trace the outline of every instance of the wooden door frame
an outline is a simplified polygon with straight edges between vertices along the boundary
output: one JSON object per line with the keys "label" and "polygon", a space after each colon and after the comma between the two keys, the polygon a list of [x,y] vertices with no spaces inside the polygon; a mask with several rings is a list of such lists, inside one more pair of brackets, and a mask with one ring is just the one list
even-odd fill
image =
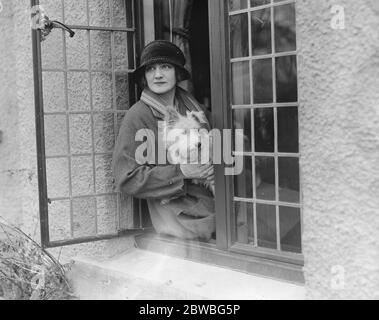
{"label": "wooden door frame", "polygon": [[[208,0],[209,10],[210,53],[211,94],[213,123],[214,127],[220,130],[227,128],[232,128],[232,124],[231,113],[227,111],[230,104],[230,95],[228,79],[230,79],[230,69],[227,62],[229,61],[229,52],[225,49],[229,47],[227,2],[224,0],[218,1]],[[224,175],[225,163],[215,165],[215,185],[217,186],[215,195],[216,213],[217,214],[216,221],[217,249],[227,250],[231,244],[231,215],[233,202],[231,196],[233,192],[232,185],[232,177]]]}

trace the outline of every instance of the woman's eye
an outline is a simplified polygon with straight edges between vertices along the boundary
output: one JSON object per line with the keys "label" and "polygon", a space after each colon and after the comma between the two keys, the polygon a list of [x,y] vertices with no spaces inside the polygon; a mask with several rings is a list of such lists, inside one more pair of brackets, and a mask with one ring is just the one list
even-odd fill
{"label": "woman's eye", "polygon": [[162,65],[161,68],[165,70],[167,70],[171,69],[171,66],[169,65]]}

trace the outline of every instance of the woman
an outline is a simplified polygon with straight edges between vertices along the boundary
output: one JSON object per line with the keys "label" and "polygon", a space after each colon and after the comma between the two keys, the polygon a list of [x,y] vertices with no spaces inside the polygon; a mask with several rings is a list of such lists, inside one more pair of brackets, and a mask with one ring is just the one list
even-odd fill
{"label": "woman", "polygon": [[[191,183],[191,179],[210,179],[214,173],[211,164],[198,165],[190,164],[159,164],[158,159],[159,151],[154,153],[154,161],[143,164],[136,158],[136,151],[142,143],[135,135],[142,129],[147,129],[154,133],[154,146],[148,146],[158,151],[158,121],[163,121],[167,107],[175,107],[183,116],[188,111],[201,111],[200,106],[190,94],[176,85],[181,81],[189,79],[189,72],[184,68],[185,58],[181,50],[175,45],[167,41],[158,40],[152,42],[145,47],[141,56],[141,64],[134,74],[136,79],[140,80],[144,89],[140,99],[128,112],[122,123],[113,155],[113,168],[117,186],[120,192],[138,198],[147,200],[149,211],[154,228],[159,233],[170,235],[185,239],[198,239],[209,240],[215,231],[215,224],[214,201],[212,194],[201,185],[195,185]],[[169,199],[169,201],[162,201],[162,199]]]}

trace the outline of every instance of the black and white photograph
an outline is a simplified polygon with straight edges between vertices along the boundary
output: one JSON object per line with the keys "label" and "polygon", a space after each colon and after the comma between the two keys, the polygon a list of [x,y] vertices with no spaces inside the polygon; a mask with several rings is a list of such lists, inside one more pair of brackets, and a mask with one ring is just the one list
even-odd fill
{"label": "black and white photograph", "polygon": [[[0,0],[0,300],[128,300],[144,302],[134,309],[137,319],[182,318],[209,315],[220,317],[239,316],[246,300],[379,300],[379,0]],[[175,306],[168,301],[182,303]]]}

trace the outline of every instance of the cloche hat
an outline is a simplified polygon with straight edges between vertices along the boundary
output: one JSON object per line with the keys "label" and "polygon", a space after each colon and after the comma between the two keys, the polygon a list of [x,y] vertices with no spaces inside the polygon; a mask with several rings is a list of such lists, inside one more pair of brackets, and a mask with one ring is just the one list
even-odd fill
{"label": "cloche hat", "polygon": [[190,78],[190,74],[184,67],[186,60],[184,55],[180,48],[174,44],[168,41],[164,40],[155,40],[146,45],[143,50],[141,54],[141,59],[140,66],[134,71],[134,75],[135,79],[140,79],[144,75],[145,67],[152,64],[157,63],[169,63],[175,66],[179,73],[178,77],[179,81],[186,80]]}

